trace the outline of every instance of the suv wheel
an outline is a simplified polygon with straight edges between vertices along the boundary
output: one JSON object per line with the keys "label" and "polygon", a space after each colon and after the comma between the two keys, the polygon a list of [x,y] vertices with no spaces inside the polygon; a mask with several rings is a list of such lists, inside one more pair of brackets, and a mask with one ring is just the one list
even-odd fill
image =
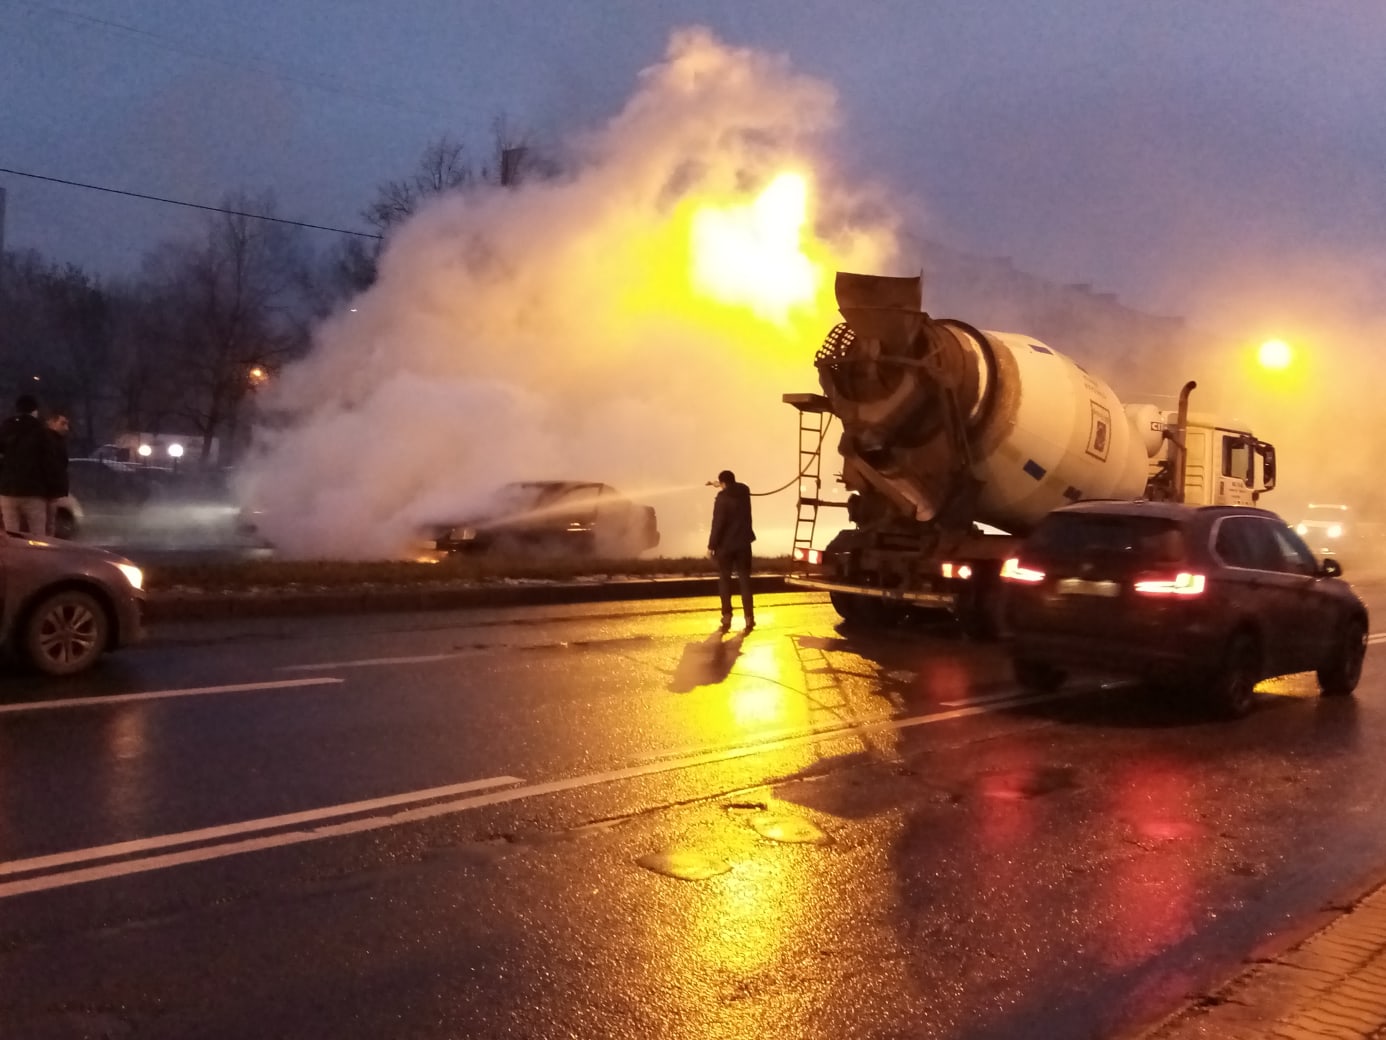
{"label": "suv wheel", "polygon": [[1364,622],[1358,617],[1348,621],[1326,663],[1317,670],[1317,676],[1323,696],[1344,696],[1352,693],[1360,680],[1366,648],[1367,631]]}
{"label": "suv wheel", "polygon": [[1233,634],[1227,645],[1223,662],[1210,684],[1208,691],[1213,708],[1221,716],[1227,718],[1242,718],[1250,712],[1254,699],[1254,689],[1260,678],[1260,656],[1256,640],[1250,632],[1240,631]]}
{"label": "suv wheel", "polygon": [[1066,674],[1055,666],[1042,662],[1017,657],[1012,663],[1014,676],[1017,682],[1027,693],[1051,693],[1056,691],[1066,679]]}
{"label": "suv wheel", "polygon": [[92,665],[106,649],[110,631],[110,621],[102,604],[89,593],[74,588],[50,594],[40,600],[29,614],[20,634],[22,650],[29,662],[40,671],[52,675],[71,675]]}

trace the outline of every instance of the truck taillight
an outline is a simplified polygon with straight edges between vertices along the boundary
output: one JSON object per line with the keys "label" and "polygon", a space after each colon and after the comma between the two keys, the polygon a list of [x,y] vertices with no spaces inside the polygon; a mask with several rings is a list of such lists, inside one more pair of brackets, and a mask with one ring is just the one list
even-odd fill
{"label": "truck taillight", "polygon": [[799,547],[794,550],[794,558],[799,561],[814,565],[822,563],[822,551],[817,549]]}
{"label": "truck taillight", "polygon": [[955,564],[951,562],[943,562],[940,567],[942,577],[949,579],[969,580],[973,575],[973,571],[970,565],[965,563],[961,564]]}
{"label": "truck taillight", "polygon": [[1019,558],[1010,558],[1003,563],[1000,573],[1001,578],[1014,581],[1029,583],[1036,583],[1042,581],[1045,576],[1043,571],[1025,567],[1021,565]]}
{"label": "truck taillight", "polygon": [[1195,596],[1203,594],[1206,587],[1206,576],[1182,571],[1171,579],[1146,579],[1135,582],[1134,588],[1137,593],[1152,595],[1168,595]]}

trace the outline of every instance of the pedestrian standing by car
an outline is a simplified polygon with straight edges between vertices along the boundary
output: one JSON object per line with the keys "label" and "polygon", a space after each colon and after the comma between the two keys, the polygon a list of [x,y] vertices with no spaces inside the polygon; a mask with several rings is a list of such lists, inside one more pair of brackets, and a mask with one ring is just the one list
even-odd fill
{"label": "pedestrian standing by car", "polygon": [[751,631],[755,625],[751,580],[752,544],[756,538],[752,526],[752,514],[749,487],[736,481],[732,470],[723,470],[718,474],[717,483],[719,490],[715,499],[707,552],[717,562],[721,605],[721,630],[728,631],[732,618],[731,577],[734,570],[739,578],[745,632]]}
{"label": "pedestrian standing by car", "polygon": [[5,530],[41,537],[47,532],[47,431],[38,417],[38,403],[32,395],[22,393],[15,400],[15,414],[0,423],[0,514]]}
{"label": "pedestrian standing by car", "polygon": [[45,533],[50,536],[57,534],[57,516],[59,502],[70,494],[69,477],[69,458],[67,439],[71,421],[65,410],[53,409],[45,421],[45,444],[46,524]]}

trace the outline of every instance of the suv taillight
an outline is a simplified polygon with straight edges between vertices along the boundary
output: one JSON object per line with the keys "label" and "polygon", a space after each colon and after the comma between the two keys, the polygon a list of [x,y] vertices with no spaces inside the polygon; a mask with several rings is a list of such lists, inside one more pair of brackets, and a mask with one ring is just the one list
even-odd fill
{"label": "suv taillight", "polygon": [[1205,575],[1186,572],[1181,572],[1171,578],[1145,579],[1135,581],[1134,588],[1137,593],[1152,595],[1166,595],[1195,596],[1203,594],[1206,587],[1206,579]]}
{"label": "suv taillight", "polygon": [[1003,563],[1000,573],[1000,577],[1007,580],[1029,583],[1036,583],[1042,581],[1045,576],[1043,571],[1025,567],[1021,565],[1019,558],[1010,558]]}

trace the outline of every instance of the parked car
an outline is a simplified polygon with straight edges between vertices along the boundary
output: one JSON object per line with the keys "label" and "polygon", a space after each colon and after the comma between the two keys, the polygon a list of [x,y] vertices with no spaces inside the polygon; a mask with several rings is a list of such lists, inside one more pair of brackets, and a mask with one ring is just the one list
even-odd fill
{"label": "parked car", "polygon": [[98,544],[162,543],[222,541],[237,534],[240,511],[218,475],[96,458],[74,458],[69,461],[70,495],[59,501],[55,515],[55,536]]}
{"label": "parked car", "polygon": [[444,552],[582,556],[629,558],[656,547],[660,540],[655,509],[635,503],[605,483],[568,481],[532,481],[506,484],[491,496],[490,506],[463,520],[436,525],[431,532],[435,547]]}
{"label": "parked car", "polygon": [[5,533],[0,555],[0,638],[9,650],[44,673],[67,676],[92,666],[103,653],[136,641],[142,637],[143,572],[132,562],[105,550],[54,540],[33,539],[21,534]]}
{"label": "parked car", "polygon": [[1272,512],[1250,507],[1200,507],[1142,501],[1081,503],[1057,510],[1045,518],[1001,571],[1007,583],[1005,612],[1016,679],[1030,690],[1055,690],[1071,670],[1092,669],[1136,676],[1160,688],[1179,684],[1198,689],[1220,715],[1239,716],[1250,710],[1255,684],[1271,676],[1315,670],[1324,696],[1350,695],[1360,679],[1368,631],[1368,609],[1341,576],[1342,567],[1335,559],[1318,560],[1297,533]]}

